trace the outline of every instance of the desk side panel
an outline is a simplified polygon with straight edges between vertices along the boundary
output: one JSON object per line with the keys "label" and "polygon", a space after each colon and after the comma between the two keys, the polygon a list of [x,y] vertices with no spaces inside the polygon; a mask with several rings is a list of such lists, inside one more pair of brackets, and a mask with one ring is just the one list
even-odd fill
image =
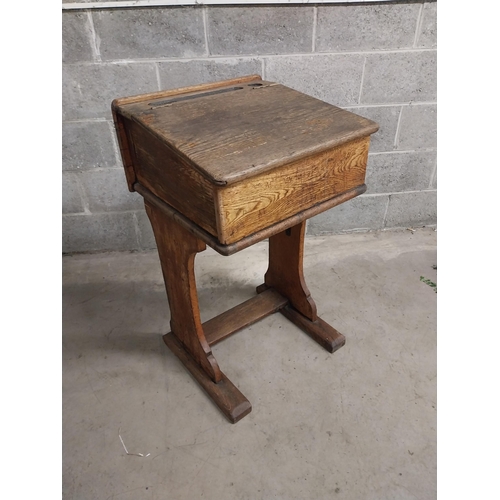
{"label": "desk side panel", "polygon": [[252,178],[218,189],[218,208],[220,236],[221,243],[230,244],[280,221],[356,187],[364,185],[370,138],[368,136],[350,142],[325,152],[319,153]]}
{"label": "desk side panel", "polygon": [[124,119],[131,144],[131,153],[136,180],[159,198],[180,212],[196,224],[214,236],[217,235],[213,185],[175,153],[171,147],[161,141],[137,123],[129,119]]}
{"label": "desk side panel", "polygon": [[134,190],[133,186],[137,179],[136,178],[130,151],[130,142],[124,122],[123,116],[117,112],[117,111],[113,106],[112,110],[112,114],[114,122],[116,135],[118,142],[121,156],[125,172],[125,174],[129,191],[133,192]]}

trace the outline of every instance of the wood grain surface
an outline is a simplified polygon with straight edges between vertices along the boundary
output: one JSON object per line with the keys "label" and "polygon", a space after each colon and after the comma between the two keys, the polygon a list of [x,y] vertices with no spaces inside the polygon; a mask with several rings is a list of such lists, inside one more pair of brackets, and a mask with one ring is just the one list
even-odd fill
{"label": "wood grain surface", "polygon": [[117,109],[125,105],[147,101],[161,99],[172,96],[177,96],[181,94],[187,94],[216,89],[221,87],[235,85],[254,81],[261,80],[261,75],[254,74],[221,81],[204,83],[198,85],[182,87],[174,89],[163,90],[156,92],[114,99],[112,105],[112,109]]}
{"label": "wood grain surface", "polygon": [[133,146],[132,152],[135,168],[135,176],[138,181],[159,198],[165,200],[174,208],[182,213],[212,235],[217,236],[217,226],[214,196],[214,187],[190,165],[190,161],[178,155],[166,144],[151,134],[143,127],[132,121],[128,125],[129,135]]}
{"label": "wood grain surface", "polygon": [[218,203],[219,237],[222,244],[229,244],[306,209],[332,198],[337,195],[364,184],[370,137],[365,137],[295,162],[217,190]]}
{"label": "wood grain surface", "polygon": [[265,276],[265,285],[273,288],[288,299],[291,305],[303,315],[313,321],[317,320],[317,307],[306,284],[303,272],[303,262],[306,222],[304,221],[269,238],[269,266]]}
{"label": "wood grain surface", "polygon": [[314,340],[329,352],[332,353],[344,346],[346,341],[345,336],[339,332],[334,328],[319,317],[313,322],[298,312],[291,306],[286,306],[280,310],[283,315],[306,333]]}
{"label": "wood grain surface", "polygon": [[217,238],[204,230],[194,222],[156,196],[150,191],[139,183],[134,183],[134,190],[141,194],[148,203],[154,206],[173,219],[188,231],[209,245],[220,254],[225,256],[229,256],[269,237],[349,200],[366,192],[366,184],[362,185],[338,195],[333,198],[298,213],[288,218],[283,219],[276,223],[233,243],[227,245],[221,244]]}
{"label": "wood grain surface", "polygon": [[248,400],[230,380],[221,371],[221,378],[219,382],[215,383],[210,379],[185,349],[177,337],[172,333],[168,333],[162,337],[165,343],[173,353],[179,359],[209,396],[231,423],[236,423],[251,412],[252,408],[251,404]]}
{"label": "wood grain surface", "polygon": [[242,329],[279,310],[288,304],[288,299],[279,294],[276,290],[270,289],[258,295],[213,318],[202,325],[207,340],[210,346],[211,346]]}
{"label": "wood grain surface", "polygon": [[265,231],[274,231],[274,227],[297,216],[297,222],[335,205],[343,193],[359,194],[364,187],[370,136],[379,126],[374,122],[277,83],[264,81],[256,74],[236,79],[114,100],[112,107],[129,189],[140,186],[217,240],[216,244],[225,248]]}
{"label": "wood grain surface", "polygon": [[[156,241],[171,313],[171,332],[163,337],[166,344],[181,361],[230,421],[236,422],[251,411],[250,403],[222,372],[211,350],[211,345],[278,310],[331,353],[344,344],[345,337],[318,317],[315,303],[304,280],[303,259],[306,220],[314,215],[363,193],[370,137],[379,127],[374,122],[279,84],[264,81],[256,74],[235,79],[117,99],[111,105],[129,189],[143,196]],[[257,296],[202,324],[200,316],[194,271],[195,254],[204,250],[207,243],[226,256],[269,237],[269,266]]]}
{"label": "wood grain surface", "polygon": [[157,246],[170,309],[171,318],[170,323],[173,335],[182,343],[184,348],[211,380],[216,383],[222,380],[222,374],[203,332],[200,316],[194,269],[194,260],[197,253],[206,249],[205,243],[197,238],[156,207],[146,202],[145,207],[152,226]]}
{"label": "wood grain surface", "polygon": [[133,186],[137,180],[135,173],[133,160],[130,148],[131,142],[129,138],[129,131],[124,122],[126,121],[124,117],[113,108],[112,112],[118,143],[126,178],[129,191],[133,192],[134,190]]}
{"label": "wood grain surface", "polygon": [[160,105],[166,95],[154,99],[150,97],[128,103],[123,99],[113,106],[124,116],[132,117],[184,156],[192,160],[194,167],[211,182],[217,185],[231,184],[238,181],[327,150],[375,132],[379,126],[372,121],[277,83],[255,79],[236,84],[234,80],[223,82],[216,89],[231,88],[236,90],[215,94],[206,88],[197,92],[197,98]]}

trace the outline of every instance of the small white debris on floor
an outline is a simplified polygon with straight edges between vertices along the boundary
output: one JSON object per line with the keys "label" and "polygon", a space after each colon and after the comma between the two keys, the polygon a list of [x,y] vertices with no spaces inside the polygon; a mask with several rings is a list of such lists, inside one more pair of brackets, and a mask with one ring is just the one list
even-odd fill
{"label": "small white debris on floor", "polygon": [[151,454],[149,453],[145,456],[141,453],[132,453],[128,452],[128,451],[122,438],[120,434],[120,430],[119,428],[118,435],[120,440],[127,455],[130,455],[142,457],[146,458],[147,457]]}

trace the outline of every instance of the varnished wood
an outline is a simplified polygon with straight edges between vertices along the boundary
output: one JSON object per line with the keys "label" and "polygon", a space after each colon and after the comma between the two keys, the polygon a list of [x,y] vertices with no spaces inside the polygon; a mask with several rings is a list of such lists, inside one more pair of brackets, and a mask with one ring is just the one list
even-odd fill
{"label": "varnished wood", "polygon": [[311,209],[318,211],[319,205],[330,202],[334,206],[336,196],[364,186],[370,134],[379,127],[374,122],[279,84],[262,80],[257,76],[251,76],[202,86],[115,100],[112,106],[129,187],[132,191],[137,182],[215,238],[218,245],[231,245],[295,216],[305,220],[302,214]]}
{"label": "varnished wood", "polygon": [[364,184],[368,154],[369,137],[365,137],[304,159],[299,160],[221,189],[217,191],[219,199],[220,226],[219,237],[222,244],[230,244],[250,234],[266,228],[277,220],[282,220],[306,209],[333,198],[337,195]]}
{"label": "varnished wood", "polygon": [[133,187],[137,180],[135,173],[130,146],[131,142],[128,137],[126,128],[124,122],[125,118],[113,108],[112,113],[119,147],[123,165],[124,166],[128,189],[132,192],[135,191]]}
{"label": "varnished wood", "polygon": [[134,151],[132,155],[135,161],[135,174],[138,182],[159,198],[168,201],[173,208],[182,213],[190,220],[212,235],[217,236],[217,223],[215,218],[213,186],[190,165],[190,161],[175,153],[169,145],[159,141],[158,138],[148,133],[146,129],[132,121],[128,126],[134,146]]}
{"label": "varnished wood", "polygon": [[179,224],[210,246],[220,254],[226,256],[231,255],[284,230],[351,199],[366,192],[366,185],[359,186],[322,203],[300,212],[291,217],[282,220],[262,230],[248,236],[232,244],[223,245],[214,237],[195,224],[182,214],[150,192],[150,191],[138,183],[134,184],[134,190],[141,194],[147,201],[175,220]]}
{"label": "varnished wood", "polygon": [[[374,122],[274,82],[263,81],[257,74],[235,79],[117,99],[111,105],[129,189],[143,195],[156,240],[171,312],[171,332],[162,338],[231,422],[236,422],[251,411],[250,403],[222,372],[210,347],[271,313],[279,311],[331,353],[344,345],[345,337],[318,317],[315,303],[304,280],[303,263],[305,220],[365,192],[365,177],[370,137],[379,127]],[[269,266],[257,296],[206,322],[201,324],[194,272],[195,255],[209,245],[223,255],[229,255],[269,237]]]}
{"label": "varnished wood", "polygon": [[[181,95],[187,95],[203,91],[207,91],[227,86],[232,86],[249,82],[257,82],[261,80],[260,75],[250,75],[242,77],[231,79],[220,82],[213,82],[156,92],[114,99],[111,106],[119,147],[126,175],[129,190],[133,191],[133,185],[137,180],[134,169],[134,163],[132,160],[134,142],[127,133],[128,127],[130,123],[131,114],[125,111],[124,106],[139,103],[150,100],[154,100]],[[124,122],[128,122],[126,127]]]}
{"label": "varnished wood", "polygon": [[269,240],[269,268],[265,275],[265,283],[256,288],[258,293],[268,293],[270,289],[275,289],[289,300],[289,304],[279,310],[282,314],[304,331],[327,350],[332,353],[345,344],[345,337],[335,329],[318,317],[316,305],[305,282],[303,271],[303,260],[305,229],[305,221],[287,230],[272,236]]}
{"label": "varnished wood", "polygon": [[125,105],[147,101],[161,99],[169,97],[193,93],[215,89],[227,86],[233,86],[239,84],[261,80],[261,76],[256,74],[226,80],[206,83],[192,86],[188,86],[174,89],[164,90],[156,92],[114,99],[111,105],[114,109]]}
{"label": "varnished wood", "polygon": [[[318,316],[312,321],[295,309],[288,302],[285,306],[279,309],[282,314],[293,323],[305,332],[318,343],[331,353],[333,353],[345,344],[345,336],[332,327]],[[268,292],[273,289],[264,283],[257,287],[256,292],[260,294]]]}
{"label": "varnished wood", "polygon": [[307,318],[302,314],[289,305],[279,310],[283,315],[300,328],[319,344],[325,348],[328,352],[333,353],[345,344],[345,336],[340,333],[335,329],[319,317],[312,321]]}
{"label": "varnished wood", "polygon": [[[257,79],[236,85],[233,81],[220,82],[219,88],[241,88],[231,92],[213,95],[202,89],[198,92],[199,98],[175,103],[168,106],[154,107],[155,99],[148,97],[129,104],[115,104],[115,108],[124,115],[132,117],[185,156],[191,158],[200,172],[216,185],[228,185],[333,148],[357,139],[368,136],[378,130],[378,125],[372,121],[277,83]],[[164,100],[163,96],[156,101]]]}
{"label": "varnished wood", "polygon": [[265,283],[268,287],[272,287],[289,300],[292,306],[311,321],[315,321],[317,317],[317,312],[315,303],[312,298],[308,288],[305,282],[303,271],[303,258],[305,229],[306,223],[302,222],[294,226],[273,236],[269,240],[269,266],[265,276]]}
{"label": "varnished wood", "polygon": [[222,380],[222,374],[207,342],[201,324],[194,271],[194,259],[196,254],[206,249],[205,243],[198,239],[156,208],[146,202],[146,211],[151,222],[157,245],[171,313],[171,327],[172,331],[192,357],[215,383]]}
{"label": "varnished wood", "polygon": [[192,358],[183,345],[174,334],[170,333],[163,336],[163,340],[169,348],[179,359],[222,412],[227,417],[231,423],[235,423],[251,412],[252,407],[249,401],[229,379],[221,371],[221,377],[219,383],[214,383],[200,367],[198,363]]}
{"label": "varnished wood", "polygon": [[288,304],[288,300],[273,289],[269,289],[250,299],[204,323],[203,328],[206,338],[210,346],[211,346],[242,329],[283,308]]}

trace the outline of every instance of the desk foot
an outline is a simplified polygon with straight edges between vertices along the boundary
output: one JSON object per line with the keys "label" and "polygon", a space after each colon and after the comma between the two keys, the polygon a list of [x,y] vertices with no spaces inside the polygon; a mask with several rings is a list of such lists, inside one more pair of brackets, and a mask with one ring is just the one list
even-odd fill
{"label": "desk foot", "polygon": [[[346,340],[344,335],[339,332],[319,317],[312,321],[294,308],[289,304],[287,304],[279,310],[284,316],[310,336],[314,340],[332,354],[344,345]],[[272,289],[264,283],[258,286],[256,290],[259,295]]]}
{"label": "desk foot", "polygon": [[344,345],[346,340],[344,335],[339,332],[319,317],[314,321],[310,320],[297,311],[292,307],[288,305],[279,311],[293,323],[300,328],[319,344],[332,354]]}
{"label": "desk foot", "polygon": [[233,383],[221,372],[221,380],[217,383],[213,382],[209,376],[199,366],[185,349],[173,333],[170,333],[163,336],[164,342],[183,364],[231,423],[236,423],[252,411],[251,404]]}

